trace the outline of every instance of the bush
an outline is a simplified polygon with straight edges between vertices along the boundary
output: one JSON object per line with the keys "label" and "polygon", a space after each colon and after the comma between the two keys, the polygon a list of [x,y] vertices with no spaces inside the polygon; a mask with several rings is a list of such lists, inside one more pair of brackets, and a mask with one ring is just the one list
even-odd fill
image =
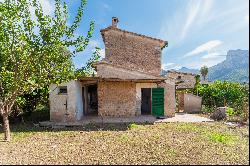
{"label": "bush", "polygon": [[31,113],[25,113],[23,116],[24,123],[25,122],[31,122],[35,123],[43,121],[48,121],[50,119],[50,115],[49,108],[47,106],[43,105],[38,105],[36,109]]}
{"label": "bush", "polygon": [[[224,107],[228,107],[233,108],[235,115],[239,115],[243,114],[244,106],[243,101],[248,101],[249,99],[249,94],[248,87],[245,85],[241,85],[240,83],[236,83],[225,81],[216,81],[212,84],[206,85],[199,85],[195,88],[198,93],[199,96],[202,97],[202,103],[207,107],[211,108]],[[206,109],[203,111],[211,111]]]}
{"label": "bush", "polygon": [[226,115],[230,117],[235,115],[235,112],[233,108],[228,107],[226,110]]}
{"label": "bush", "polygon": [[129,124],[128,127],[130,129],[135,129],[140,127],[141,126],[134,123],[131,124]]}
{"label": "bush", "polygon": [[202,111],[201,109],[202,113],[207,114],[213,113],[215,110],[214,108],[211,108],[207,106],[203,105],[202,106]]}

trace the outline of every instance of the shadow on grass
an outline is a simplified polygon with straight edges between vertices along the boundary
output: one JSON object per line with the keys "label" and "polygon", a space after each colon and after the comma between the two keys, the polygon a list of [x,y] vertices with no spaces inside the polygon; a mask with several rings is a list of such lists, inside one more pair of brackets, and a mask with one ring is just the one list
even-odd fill
{"label": "shadow on grass", "polygon": [[[51,127],[45,127],[35,126],[35,125],[31,123],[28,123],[24,124],[19,124],[11,125],[11,132],[15,134],[16,133],[24,133],[43,132],[54,132],[73,131],[79,131],[79,132],[83,131],[87,132],[96,131],[124,131],[137,128],[140,126],[151,125],[153,125],[153,123],[117,123],[101,124],[97,123],[93,124],[88,124],[81,126],[54,126],[53,128]],[[0,127],[0,132],[3,133],[3,129],[4,128]]]}

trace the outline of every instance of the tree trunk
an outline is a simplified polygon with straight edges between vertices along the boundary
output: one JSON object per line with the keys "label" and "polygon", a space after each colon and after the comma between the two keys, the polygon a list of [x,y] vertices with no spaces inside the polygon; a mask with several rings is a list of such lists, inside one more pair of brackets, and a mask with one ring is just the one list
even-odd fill
{"label": "tree trunk", "polygon": [[10,129],[8,115],[9,114],[5,113],[1,116],[3,116],[3,124],[4,136],[4,140],[8,142],[10,141]]}

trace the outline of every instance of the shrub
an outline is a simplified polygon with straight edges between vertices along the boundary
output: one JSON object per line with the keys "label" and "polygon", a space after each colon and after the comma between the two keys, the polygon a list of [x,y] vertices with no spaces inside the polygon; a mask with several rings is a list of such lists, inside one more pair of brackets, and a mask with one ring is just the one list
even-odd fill
{"label": "shrub", "polygon": [[129,129],[134,129],[139,128],[139,125],[138,125],[134,123],[130,124],[128,126]]}
{"label": "shrub", "polygon": [[236,114],[235,113],[235,112],[233,108],[228,107],[226,110],[226,115],[230,117]]}
{"label": "shrub", "polygon": [[[245,85],[241,85],[240,83],[236,83],[225,81],[216,81],[212,84],[206,85],[198,85],[194,88],[198,91],[198,95],[202,97],[202,104],[210,108],[224,107],[226,106],[232,108],[233,108],[235,114],[240,116],[243,112],[244,106],[243,101],[248,101],[249,99],[248,94],[249,96],[249,91],[247,86]],[[208,111],[210,110],[206,110],[204,111]],[[193,93],[197,94],[194,92],[193,92]]]}
{"label": "shrub", "polygon": [[202,105],[202,111],[201,109],[202,113],[206,114],[213,113],[215,109],[213,108],[211,108],[205,105]]}

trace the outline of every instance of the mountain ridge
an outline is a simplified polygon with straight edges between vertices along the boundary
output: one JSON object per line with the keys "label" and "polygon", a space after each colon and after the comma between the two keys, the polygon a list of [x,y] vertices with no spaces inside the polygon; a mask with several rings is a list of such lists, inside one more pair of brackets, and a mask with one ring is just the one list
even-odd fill
{"label": "mountain ridge", "polygon": [[[212,81],[219,80],[225,80],[235,82],[249,82],[249,52],[250,51],[246,50],[236,49],[238,50],[230,50],[227,52],[226,59],[223,61],[209,68],[208,76],[208,80]],[[197,69],[191,69],[186,67],[182,67],[181,69],[175,71],[190,73],[196,74],[200,74],[200,71]],[[164,72],[167,73],[167,71]]]}

